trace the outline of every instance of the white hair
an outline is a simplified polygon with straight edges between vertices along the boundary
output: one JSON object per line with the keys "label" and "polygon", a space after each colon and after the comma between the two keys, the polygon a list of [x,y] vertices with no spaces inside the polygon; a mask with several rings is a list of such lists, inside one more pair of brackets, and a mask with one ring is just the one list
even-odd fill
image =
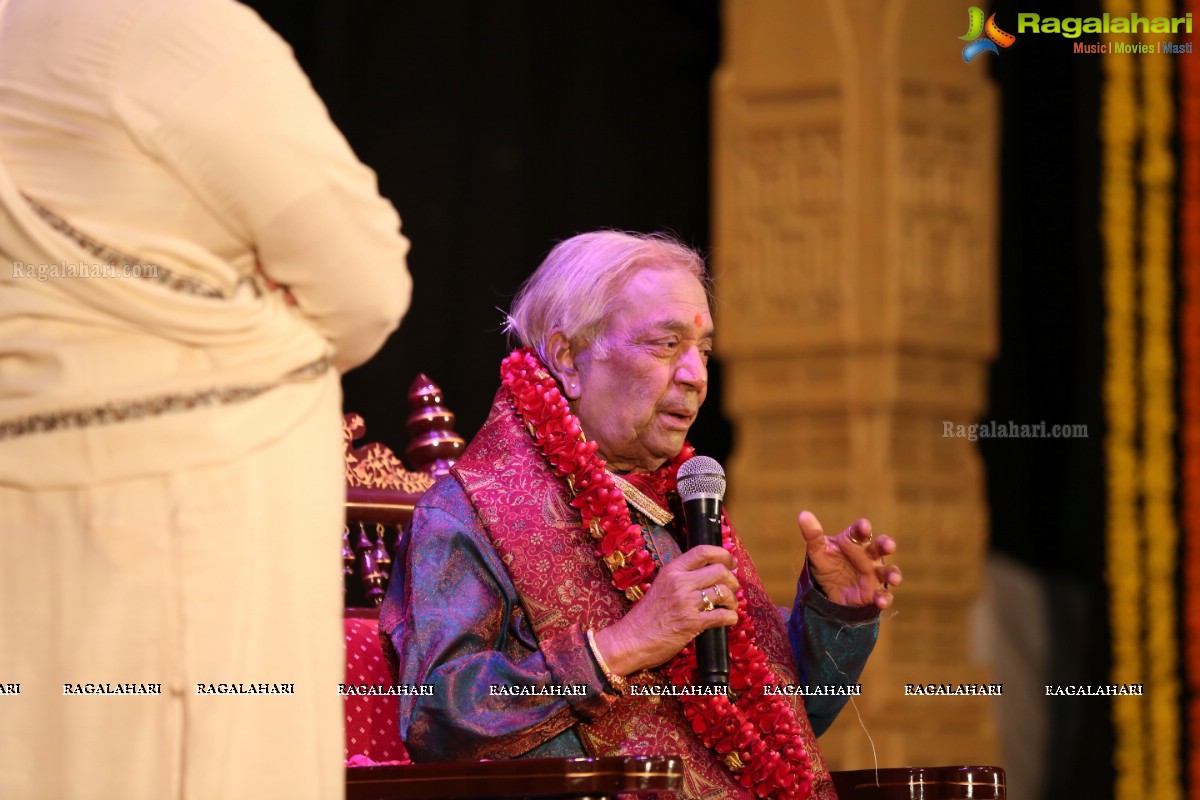
{"label": "white hair", "polygon": [[579,343],[592,348],[598,358],[606,357],[604,334],[621,290],[636,273],[648,269],[679,270],[693,275],[703,286],[711,304],[710,283],[702,255],[667,234],[646,234],[615,231],[597,231],[577,235],[556,245],[517,293],[507,320],[506,331],[534,350],[544,363],[549,364],[548,343],[554,333],[560,332],[573,344]]}

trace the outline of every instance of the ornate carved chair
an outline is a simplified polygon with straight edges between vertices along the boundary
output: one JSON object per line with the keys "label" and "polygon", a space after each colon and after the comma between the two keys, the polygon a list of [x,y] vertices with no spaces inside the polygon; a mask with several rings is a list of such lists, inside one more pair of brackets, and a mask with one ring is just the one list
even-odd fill
{"label": "ornate carved chair", "polygon": [[355,449],[352,444],[366,433],[365,421],[358,414],[347,414],[344,419],[345,472],[347,487],[347,522],[343,537],[343,558],[347,580],[347,607],[376,609],[382,601],[390,575],[391,553],[411,517],[417,500],[433,483],[436,477],[446,473],[466,445],[454,431],[454,415],[442,405],[440,388],[424,375],[419,375],[411,386],[408,397],[411,412],[405,424],[411,438],[406,451],[407,458],[417,471],[409,471],[390,449],[379,443],[369,443]]}
{"label": "ornate carved chair", "polygon": [[[454,415],[443,406],[440,388],[421,374],[410,387],[407,427],[411,440],[404,454],[415,471],[409,471],[390,449],[380,444],[354,445],[367,431],[360,415],[346,415],[344,428],[347,490],[347,522],[343,537],[347,605],[346,612],[346,684],[392,686],[378,635],[378,612],[391,572],[391,557],[422,493],[447,471],[464,449],[464,440],[453,431]],[[390,798],[556,797],[597,798],[610,795],[678,791],[682,781],[682,765],[676,756],[576,759],[535,759],[445,764],[412,764],[398,734],[396,697],[388,695],[347,695],[346,704],[347,800],[383,800]],[[832,773],[841,800],[958,800],[962,798],[1005,800],[1005,771],[995,767],[893,768]]]}

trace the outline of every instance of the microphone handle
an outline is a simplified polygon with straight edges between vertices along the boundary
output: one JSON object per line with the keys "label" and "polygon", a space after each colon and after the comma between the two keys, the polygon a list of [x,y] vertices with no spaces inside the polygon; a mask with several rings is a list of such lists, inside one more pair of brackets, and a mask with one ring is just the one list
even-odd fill
{"label": "microphone handle", "polygon": [[728,686],[730,669],[729,665],[727,627],[718,627],[703,631],[696,637],[697,671],[697,686]]}
{"label": "microphone handle", "polygon": [[[722,626],[701,632],[696,638],[695,645],[697,660],[697,686],[727,686],[730,672],[727,628]],[[704,545],[721,546],[721,499],[710,497],[699,497],[683,502],[689,546]]]}

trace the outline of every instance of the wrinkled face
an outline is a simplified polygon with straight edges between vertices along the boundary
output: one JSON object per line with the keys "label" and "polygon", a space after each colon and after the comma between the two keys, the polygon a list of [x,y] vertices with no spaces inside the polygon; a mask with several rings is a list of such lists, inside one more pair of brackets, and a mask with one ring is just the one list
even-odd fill
{"label": "wrinkled face", "polygon": [[609,320],[605,338],[607,356],[599,359],[589,347],[573,355],[578,381],[576,390],[566,392],[588,438],[597,442],[599,453],[615,471],[653,471],[678,453],[707,393],[707,360],[712,349],[713,324],[704,290],[697,278],[681,270],[647,269],[636,274],[623,289],[616,314]]}

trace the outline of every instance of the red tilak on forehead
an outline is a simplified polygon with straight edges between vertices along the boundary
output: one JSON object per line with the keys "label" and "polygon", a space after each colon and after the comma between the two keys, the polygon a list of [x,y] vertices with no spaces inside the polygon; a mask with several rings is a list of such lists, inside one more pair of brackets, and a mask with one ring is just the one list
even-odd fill
{"label": "red tilak on forehead", "polygon": [[703,320],[701,313],[696,313],[694,320],[694,324],[696,328],[701,328]]}

